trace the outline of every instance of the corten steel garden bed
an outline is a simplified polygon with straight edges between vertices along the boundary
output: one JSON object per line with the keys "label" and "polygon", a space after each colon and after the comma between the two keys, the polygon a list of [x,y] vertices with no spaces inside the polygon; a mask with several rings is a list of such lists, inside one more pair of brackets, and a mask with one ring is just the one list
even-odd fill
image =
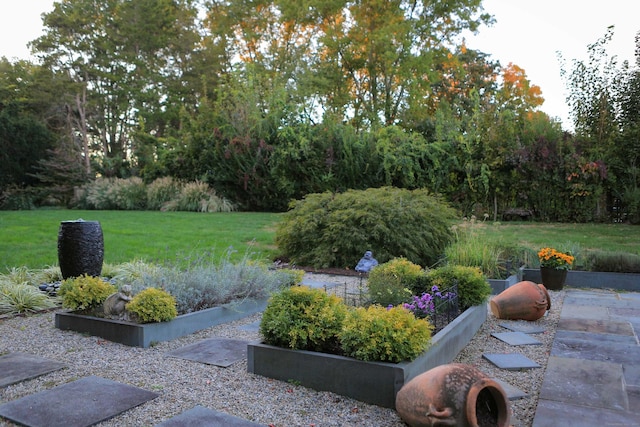
{"label": "corten steel garden bed", "polygon": [[126,345],[148,348],[152,343],[172,340],[210,327],[240,319],[264,310],[268,299],[259,300],[246,300],[242,302],[207,309],[178,316],[171,321],[141,324],[131,322],[107,319],[69,312],[59,312],[55,314],[55,327],[64,330],[68,330],[88,334]]}
{"label": "corten steel garden bed", "polygon": [[292,350],[259,343],[249,343],[248,348],[248,372],[284,381],[293,381],[307,387],[320,391],[328,391],[379,406],[394,408],[396,394],[404,384],[419,374],[439,365],[451,362],[473,337],[487,317],[487,303],[466,310],[432,338],[432,342],[429,349],[412,362],[393,363],[377,362],[367,362],[348,357],[310,351]]}
{"label": "corten steel garden bed", "polygon": [[[593,272],[574,270],[569,270],[567,276],[564,286],[579,288],[611,289],[625,291],[640,291],[640,274],[636,273]],[[541,283],[541,275],[539,269],[523,269],[523,280],[532,281],[536,283]]]}

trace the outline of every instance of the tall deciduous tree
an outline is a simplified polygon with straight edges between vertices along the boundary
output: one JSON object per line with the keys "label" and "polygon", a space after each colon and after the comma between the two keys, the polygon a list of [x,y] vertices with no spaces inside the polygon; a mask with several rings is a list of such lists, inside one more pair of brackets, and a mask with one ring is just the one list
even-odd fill
{"label": "tall deciduous tree", "polygon": [[47,67],[67,73],[72,83],[62,101],[71,112],[72,128],[82,141],[85,159],[95,152],[101,153],[102,173],[106,175],[120,175],[133,147],[131,135],[140,115],[156,118],[147,122],[156,126],[156,131],[162,131],[162,121],[156,115],[171,106],[168,101],[176,102],[176,98],[170,89],[176,89],[176,83],[188,67],[186,63],[198,40],[194,25],[197,11],[191,0],[140,0],[136,1],[108,0],[97,2],[90,0],[64,0],[54,4],[53,11],[44,15],[45,34],[33,42],[32,46]]}
{"label": "tall deciduous tree", "polygon": [[[251,64],[254,74],[264,79],[264,97],[271,90],[285,89],[301,96],[292,100],[309,118],[320,112],[338,120],[348,119],[359,128],[398,123],[400,113],[409,108],[409,99],[432,96],[431,86],[438,80],[435,65],[439,59],[445,57],[456,36],[466,29],[475,31],[479,25],[490,21],[489,15],[481,14],[481,0],[429,1],[383,0],[313,0],[294,2],[288,0],[230,1],[212,0],[208,22],[211,33],[211,44],[226,52],[229,66]],[[265,109],[274,107],[266,102]]]}

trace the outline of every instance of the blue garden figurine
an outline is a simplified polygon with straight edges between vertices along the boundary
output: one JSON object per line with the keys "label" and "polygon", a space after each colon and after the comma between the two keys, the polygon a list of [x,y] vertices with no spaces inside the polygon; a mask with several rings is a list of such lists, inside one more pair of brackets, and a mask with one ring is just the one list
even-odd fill
{"label": "blue garden figurine", "polygon": [[368,273],[373,268],[378,265],[378,261],[375,259],[373,257],[372,251],[366,251],[364,255],[356,265],[355,270],[360,273]]}

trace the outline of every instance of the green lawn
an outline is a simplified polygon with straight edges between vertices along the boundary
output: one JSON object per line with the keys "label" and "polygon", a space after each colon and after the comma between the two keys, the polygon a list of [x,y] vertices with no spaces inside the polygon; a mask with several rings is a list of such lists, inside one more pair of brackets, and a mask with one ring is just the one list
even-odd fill
{"label": "green lawn", "polygon": [[[5,272],[9,268],[21,266],[32,268],[42,268],[57,264],[57,235],[61,221],[82,219],[100,222],[103,230],[105,246],[105,263],[115,264],[140,259],[153,262],[166,261],[184,264],[190,258],[206,255],[219,259],[225,256],[229,248],[236,250],[231,260],[239,260],[248,252],[252,258],[270,261],[279,253],[273,243],[275,228],[281,214],[271,213],[218,213],[212,214],[181,212],[128,211],[36,210],[31,211],[0,211],[0,272]],[[490,223],[478,223],[475,228],[486,241],[497,241],[530,247],[536,251],[545,246],[560,248],[576,246],[583,250],[596,249],[640,254],[640,227],[622,224],[555,224],[524,222]]]}
{"label": "green lawn", "polygon": [[58,264],[57,253],[57,236],[61,221],[81,219],[100,222],[104,237],[105,255],[104,262],[114,264],[140,259],[151,261],[165,261],[182,263],[189,258],[206,255],[219,259],[225,256],[230,248],[236,251],[231,259],[240,260],[248,251],[253,259],[271,260],[277,253],[273,243],[274,231],[280,215],[272,213],[207,213],[138,211],[35,210],[31,211],[0,211],[0,273],[12,267],[25,266],[32,268],[41,268]]}
{"label": "green lawn", "polygon": [[543,247],[568,248],[575,246],[583,250],[598,250],[616,252],[616,251],[640,254],[640,226],[624,224],[575,224],[553,223],[517,222],[487,223],[480,223],[476,228],[487,241],[500,241],[523,246],[538,250]]}

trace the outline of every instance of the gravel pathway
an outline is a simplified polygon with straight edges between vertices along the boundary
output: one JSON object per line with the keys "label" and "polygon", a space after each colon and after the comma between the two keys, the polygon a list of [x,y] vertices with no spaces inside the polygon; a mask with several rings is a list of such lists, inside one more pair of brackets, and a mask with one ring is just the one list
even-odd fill
{"label": "gravel pathway", "polygon": [[[222,337],[260,341],[259,334],[238,327],[259,321],[260,314],[209,329],[146,349],[126,346],[73,332],[57,330],[54,326],[54,312],[0,319],[0,354],[11,352],[24,352],[60,361],[68,366],[64,369],[0,389],[0,404],[91,375],[114,380],[159,393],[159,397],[98,425],[103,426],[152,426],[199,405],[224,412],[259,423],[276,426],[405,426],[394,410],[379,407],[327,392],[319,392],[300,386],[247,373],[246,360],[224,368],[168,357],[166,352],[212,337]],[[512,402],[514,414],[524,427],[531,425],[538,395],[564,295],[564,292],[550,292],[552,299],[552,311],[538,322],[548,328],[546,333],[535,335],[544,345],[518,347],[517,351],[541,364],[544,368],[519,372],[497,370],[480,356],[485,352],[514,352],[513,348],[490,336],[491,332],[505,331],[491,315],[476,336],[454,361],[473,364],[491,376],[510,383],[530,394],[529,398]],[[313,275],[315,281],[336,281],[358,287],[358,278],[338,278]],[[0,419],[0,426],[13,426],[8,422]]]}

